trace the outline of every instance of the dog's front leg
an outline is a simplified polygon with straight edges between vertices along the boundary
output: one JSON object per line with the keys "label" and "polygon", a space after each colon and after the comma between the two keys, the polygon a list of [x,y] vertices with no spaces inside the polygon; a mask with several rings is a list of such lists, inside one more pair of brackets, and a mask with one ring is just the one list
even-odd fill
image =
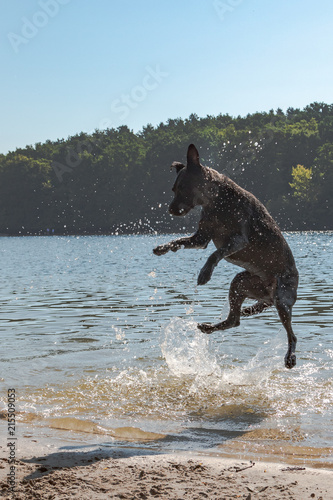
{"label": "dog's front leg", "polygon": [[207,259],[206,263],[201,270],[198,277],[197,284],[200,285],[205,285],[211,278],[214,269],[217,265],[219,261],[224,257],[219,256],[223,253],[220,251],[216,251]]}
{"label": "dog's front leg", "polygon": [[167,252],[171,250],[175,252],[180,248],[180,247],[177,242],[177,240],[175,240],[168,243],[161,245],[160,245],[153,249],[153,253],[158,256],[166,254]]}
{"label": "dog's front leg", "polygon": [[246,236],[242,235],[236,235],[235,237],[231,238],[227,244],[223,247],[218,249],[209,256],[206,263],[201,270],[199,274],[197,284],[200,285],[204,285],[210,280],[215,267],[216,267],[220,260],[241,250],[248,244],[248,240]]}
{"label": "dog's front leg", "polygon": [[202,248],[206,248],[210,240],[210,237],[202,231],[198,231],[193,235],[189,237],[185,237],[174,240],[162,245],[157,246],[153,251],[155,255],[163,255],[169,251],[175,252],[182,248],[189,249]]}

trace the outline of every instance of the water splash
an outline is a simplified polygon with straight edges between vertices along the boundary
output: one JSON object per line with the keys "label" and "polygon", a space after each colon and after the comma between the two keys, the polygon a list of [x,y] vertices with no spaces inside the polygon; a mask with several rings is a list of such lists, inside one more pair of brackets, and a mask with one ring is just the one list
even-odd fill
{"label": "water splash", "polygon": [[171,373],[176,376],[191,375],[202,375],[220,374],[220,368],[215,354],[210,350],[209,343],[209,337],[200,331],[194,321],[177,317],[171,319],[162,332],[161,350]]}

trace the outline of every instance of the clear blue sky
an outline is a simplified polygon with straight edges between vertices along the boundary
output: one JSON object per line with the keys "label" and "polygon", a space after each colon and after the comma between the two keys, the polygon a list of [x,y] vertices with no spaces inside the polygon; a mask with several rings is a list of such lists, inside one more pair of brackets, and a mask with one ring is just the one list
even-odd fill
{"label": "clear blue sky", "polygon": [[234,116],[277,108],[302,107],[314,101],[333,102],[333,1],[327,0],[148,0],[0,0],[0,54],[1,60],[0,99],[0,152],[5,153],[10,150],[50,139],[65,138],[81,131],[92,132],[95,128],[117,127],[125,123],[136,132],[149,123],[155,125],[170,118],[187,118],[192,112],[202,116],[228,113]]}

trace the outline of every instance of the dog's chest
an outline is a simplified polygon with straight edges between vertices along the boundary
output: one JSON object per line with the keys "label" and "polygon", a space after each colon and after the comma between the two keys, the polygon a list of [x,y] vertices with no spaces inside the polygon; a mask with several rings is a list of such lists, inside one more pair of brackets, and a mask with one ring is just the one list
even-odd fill
{"label": "dog's chest", "polygon": [[233,254],[236,256],[230,255],[232,256],[226,257],[225,256],[225,260],[232,264],[236,265],[245,269],[251,273],[255,273],[255,275],[258,271],[258,267],[253,263],[247,260],[243,260],[239,258],[236,257],[237,254]]}
{"label": "dog's chest", "polygon": [[217,249],[225,247],[228,245],[230,238],[234,236],[235,232],[235,228],[228,224],[222,223],[219,220],[217,225],[211,224],[210,229],[211,238],[214,244]]}

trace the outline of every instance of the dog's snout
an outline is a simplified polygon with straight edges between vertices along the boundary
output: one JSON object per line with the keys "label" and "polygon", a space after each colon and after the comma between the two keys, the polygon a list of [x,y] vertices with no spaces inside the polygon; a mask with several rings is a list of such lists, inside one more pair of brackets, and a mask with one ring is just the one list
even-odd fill
{"label": "dog's snout", "polygon": [[188,206],[183,203],[178,203],[172,202],[169,207],[169,213],[174,216],[181,216],[185,215],[189,212],[192,207],[190,206]]}
{"label": "dog's snout", "polygon": [[171,215],[178,216],[183,214],[185,210],[182,208],[178,208],[171,206],[169,208],[169,212]]}

